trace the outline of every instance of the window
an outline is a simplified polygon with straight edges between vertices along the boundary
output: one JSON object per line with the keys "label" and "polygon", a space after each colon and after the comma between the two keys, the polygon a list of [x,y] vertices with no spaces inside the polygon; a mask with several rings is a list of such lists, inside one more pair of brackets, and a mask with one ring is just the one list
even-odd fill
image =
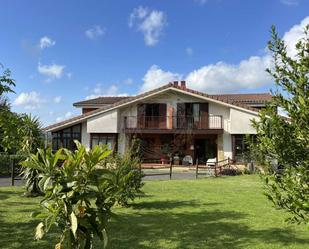
{"label": "window", "polygon": [[106,146],[110,149],[114,149],[116,142],[116,134],[91,134],[91,147],[94,147],[96,145],[108,145]]}
{"label": "window", "polygon": [[242,134],[238,134],[240,135],[234,135],[233,138],[233,145],[234,159],[237,161],[235,162],[244,163],[248,162],[249,159],[250,161],[249,154],[249,146],[246,141],[246,135]]}
{"label": "window", "polygon": [[79,124],[56,132],[52,132],[52,148],[53,150],[57,150],[60,148],[66,148],[71,150],[75,150],[76,148],[74,141],[75,140],[81,142],[81,125]]}

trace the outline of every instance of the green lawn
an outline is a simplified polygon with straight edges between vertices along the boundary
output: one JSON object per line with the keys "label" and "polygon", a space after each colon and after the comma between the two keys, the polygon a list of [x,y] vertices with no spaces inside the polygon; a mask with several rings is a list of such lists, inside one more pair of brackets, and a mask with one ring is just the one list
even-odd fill
{"label": "green lawn", "polygon": [[[213,178],[194,180],[147,181],[144,187],[146,196],[137,200],[128,208],[114,208],[117,218],[111,221],[109,231],[109,248],[213,248],[309,248],[309,232],[304,226],[290,225],[284,222],[286,214],[281,211],[275,210],[262,193],[260,179],[256,176],[239,176],[235,177]],[[0,248],[54,248],[55,233],[39,242],[32,241],[33,229],[38,221],[32,221],[29,216],[31,212],[38,209],[39,198],[32,199],[21,196],[23,190],[18,187],[0,187]]]}

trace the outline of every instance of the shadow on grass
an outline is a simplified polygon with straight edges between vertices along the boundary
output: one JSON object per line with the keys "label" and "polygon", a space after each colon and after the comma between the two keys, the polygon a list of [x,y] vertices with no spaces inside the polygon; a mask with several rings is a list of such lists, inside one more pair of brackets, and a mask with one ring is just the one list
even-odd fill
{"label": "shadow on grass", "polygon": [[51,229],[48,235],[45,236],[42,240],[38,241],[34,241],[34,231],[40,220],[36,220],[29,218],[28,222],[22,221],[24,222],[18,222],[14,221],[10,222],[4,219],[4,215],[3,211],[0,217],[1,228],[0,239],[1,243],[0,244],[0,248],[6,248],[10,249],[25,248],[37,249],[46,248],[54,248],[56,243],[56,233],[55,229]]}
{"label": "shadow on grass", "polygon": [[[128,206],[131,207],[134,209],[156,209],[161,210],[168,209],[179,208],[192,207],[190,208],[197,207],[203,207],[201,206],[203,205],[196,201],[178,201],[172,200],[174,201],[153,201],[147,202],[133,203]],[[219,203],[207,203],[202,206],[213,206],[221,204]]]}
{"label": "shadow on grass", "polygon": [[[167,201],[163,203],[159,202],[135,204],[141,209],[147,209],[147,212],[143,213],[138,212],[133,214],[120,214],[117,219],[112,221],[110,225],[109,232],[110,243],[108,248],[139,248],[143,249],[150,248],[245,248],[258,244],[266,245],[269,243],[275,243],[278,248],[283,248],[288,246],[297,245],[301,248],[306,248],[309,244],[309,239],[300,238],[293,230],[286,228],[271,228],[256,230],[249,227],[245,220],[247,215],[241,212],[214,210],[205,210],[194,212],[187,211],[182,213],[163,211],[161,210],[190,205],[190,202],[171,202]],[[149,209],[154,209],[151,213]]]}
{"label": "shadow on grass", "polygon": [[4,189],[6,190],[3,190],[0,186],[0,201],[3,201],[12,197],[12,196],[14,197],[16,196],[16,192],[14,191]]}

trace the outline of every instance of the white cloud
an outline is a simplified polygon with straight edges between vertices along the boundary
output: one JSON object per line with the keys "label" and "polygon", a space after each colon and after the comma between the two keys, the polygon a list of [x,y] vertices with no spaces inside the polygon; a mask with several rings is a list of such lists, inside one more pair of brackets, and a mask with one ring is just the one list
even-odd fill
{"label": "white cloud", "polygon": [[63,65],[54,64],[48,65],[41,65],[39,62],[38,67],[38,72],[46,76],[47,76],[52,79],[52,78],[56,78],[58,79],[62,77],[65,66]]}
{"label": "white cloud", "polygon": [[152,65],[148,70],[143,78],[144,83],[143,84],[141,88],[141,90],[142,92],[150,90],[158,87],[168,83],[168,82],[176,80],[178,80],[183,77],[179,74],[168,71],[164,71],[161,69],[156,65]]}
{"label": "white cloud", "polygon": [[288,31],[284,34],[283,39],[287,47],[287,51],[289,56],[295,56],[297,53],[295,46],[298,41],[302,38],[304,37],[303,34],[305,28],[309,23],[309,16],[308,16],[302,20],[299,24],[295,25]]}
{"label": "white cloud", "polygon": [[46,36],[45,36],[41,38],[39,44],[40,49],[42,49],[54,46],[56,43],[56,41],[55,41],[50,38]]}
{"label": "white cloud", "polygon": [[297,6],[299,3],[299,1],[297,0],[280,0],[281,3],[289,6]]}
{"label": "white cloud", "polygon": [[129,26],[130,28],[134,28],[134,27],[139,31],[143,33],[144,37],[145,44],[148,46],[154,46],[158,43],[159,39],[161,36],[164,28],[167,24],[166,20],[166,16],[164,12],[156,10],[150,10],[146,7],[140,6],[139,7],[134,9],[130,15],[129,18]]}
{"label": "white cloud", "polygon": [[60,103],[62,99],[62,97],[61,96],[57,96],[53,98],[53,102],[56,103]]}
{"label": "white cloud", "polygon": [[[253,89],[272,84],[272,79],[268,73],[264,70],[272,65],[272,59],[269,53],[265,52],[263,56],[252,56],[235,64],[228,63],[221,61],[214,64],[208,64],[192,71],[184,77],[187,82],[188,87],[209,93],[218,93],[234,91],[242,89]],[[157,66],[155,65],[150,67],[146,73],[143,79],[144,82],[141,88],[142,91],[150,90],[174,80],[178,80],[181,78],[181,74],[162,70]],[[302,37],[304,28],[309,22],[309,17],[306,17],[298,24],[294,26],[284,34],[283,38],[286,44],[289,55],[295,56],[296,52],[295,45],[300,38]]]}
{"label": "white cloud", "polygon": [[191,47],[187,47],[185,50],[185,51],[188,56],[192,56],[193,54],[193,49]]}
{"label": "white cloud", "polygon": [[272,81],[271,77],[265,72],[266,68],[271,65],[271,57],[268,55],[261,57],[257,56],[253,56],[236,64],[230,64],[223,62],[219,62],[215,64],[206,65],[198,69],[193,71],[187,75],[186,79],[188,86],[194,89],[203,91],[211,93],[218,92],[224,92],[233,91],[241,89],[252,89],[264,86],[271,83]]}
{"label": "white cloud", "polygon": [[56,118],[56,122],[60,122],[66,119],[68,119],[72,117],[73,117],[74,114],[70,111],[67,112],[63,115],[65,116],[60,116]]}
{"label": "white cloud", "polygon": [[92,40],[93,40],[99,37],[104,35],[106,31],[104,27],[103,29],[100,25],[94,25],[93,27],[85,31],[85,33],[86,37],[87,37]]}
{"label": "white cloud", "polygon": [[110,85],[107,89],[101,84],[97,84],[95,88],[93,90],[91,95],[86,96],[86,100],[95,98],[103,96],[128,96],[128,94],[126,93],[119,93],[119,88],[118,86],[114,84]]}
{"label": "white cloud", "polygon": [[69,111],[69,113],[68,111],[65,115],[65,118],[69,118],[73,116],[73,113]]}
{"label": "white cloud", "polygon": [[23,92],[17,96],[18,97],[14,100],[13,105],[17,106],[21,106],[25,108],[26,109],[36,109],[40,107],[44,102],[38,93],[34,91],[28,93],[27,92]]}
{"label": "white cloud", "polygon": [[[242,89],[252,89],[264,86],[272,82],[270,76],[265,71],[266,68],[270,66],[271,58],[268,54],[262,57],[253,56],[246,60],[244,60],[237,64],[231,64],[220,62],[204,66],[191,72],[185,77],[188,87],[209,93],[227,92]],[[181,79],[182,78],[181,74],[168,71],[164,71],[154,64],[146,73],[143,79],[144,82],[140,91],[147,91],[158,87],[172,81]]]}

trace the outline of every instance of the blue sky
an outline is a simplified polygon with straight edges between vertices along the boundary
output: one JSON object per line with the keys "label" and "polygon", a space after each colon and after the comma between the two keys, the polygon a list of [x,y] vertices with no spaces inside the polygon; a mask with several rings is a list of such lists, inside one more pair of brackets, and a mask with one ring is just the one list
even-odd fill
{"label": "blue sky", "polygon": [[280,34],[284,36],[289,46],[298,37],[301,29],[309,20],[309,1],[301,0],[200,0],[96,1],[1,1],[0,61],[5,67],[10,68],[17,84],[16,93],[9,96],[14,111],[31,113],[40,117],[45,125],[79,114],[80,110],[73,107],[73,102],[101,95],[129,95],[148,90],[175,79],[185,79],[190,87],[210,93],[219,92],[255,92],[268,91],[272,85],[272,81],[263,71],[270,62],[270,57],[264,49],[269,38],[269,29],[272,24],[276,25]]}

